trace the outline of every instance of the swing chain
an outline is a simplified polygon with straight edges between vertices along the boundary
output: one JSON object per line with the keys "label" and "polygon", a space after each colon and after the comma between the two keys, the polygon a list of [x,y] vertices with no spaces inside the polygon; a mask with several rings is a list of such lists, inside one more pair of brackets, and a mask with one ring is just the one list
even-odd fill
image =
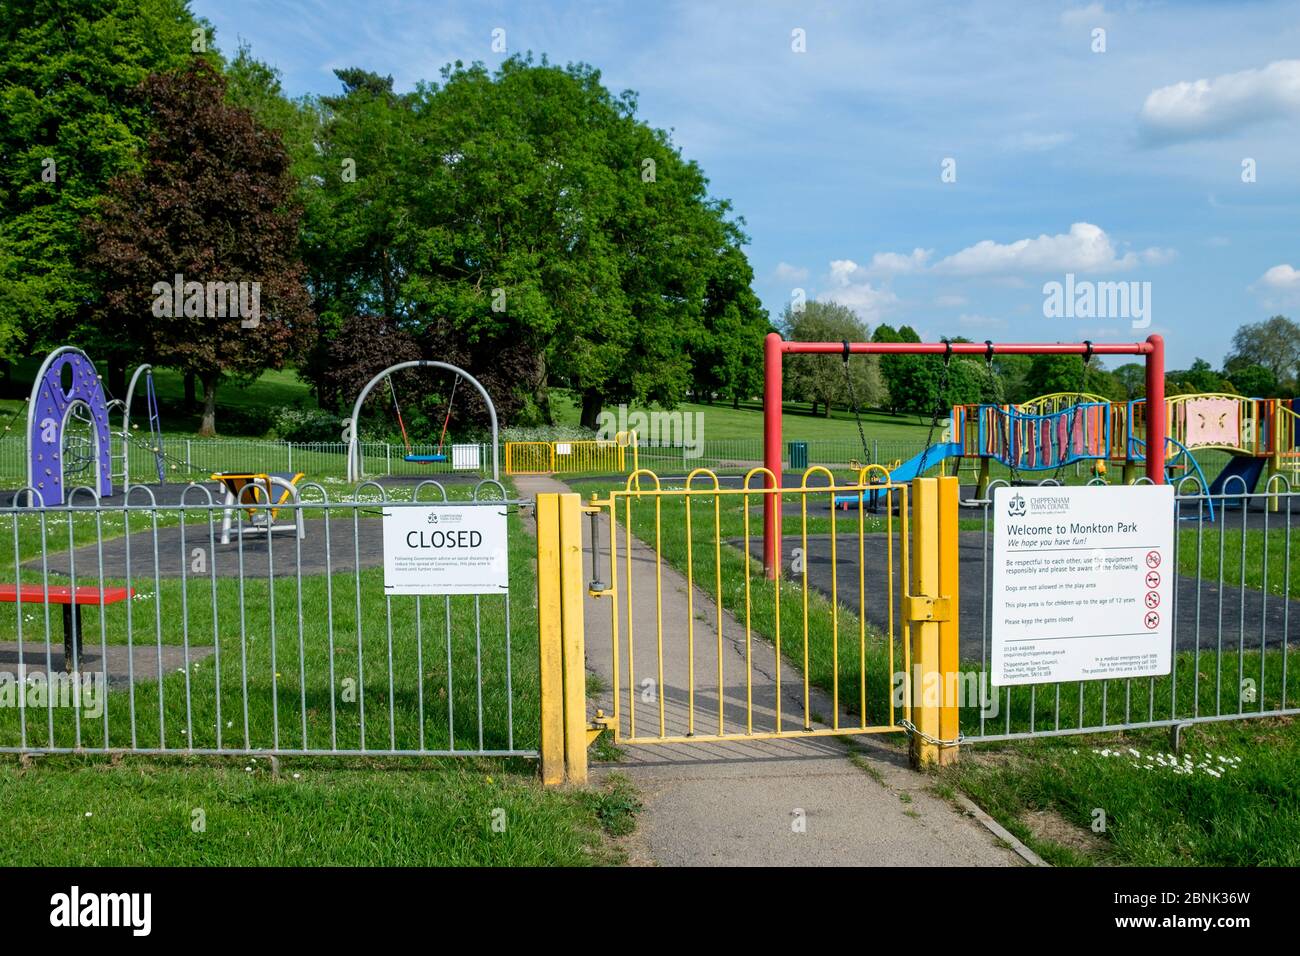
{"label": "swing chain", "polygon": [[1080,374],[1079,384],[1075,394],[1075,399],[1071,407],[1069,424],[1066,435],[1064,447],[1058,461],[1057,467],[1053,474],[1052,481],[1059,483],[1061,473],[1066,463],[1074,439],[1075,427],[1078,421],[1079,405],[1087,386],[1087,376],[1094,353],[1092,340],[1084,340],[1085,349]]}
{"label": "swing chain", "polygon": [[846,384],[856,423],[863,452],[863,461],[872,462],[872,457],[868,449],[862,422],[860,416],[858,403],[855,392],[849,366],[850,344],[848,340],[842,340],[843,352],[843,366]]}

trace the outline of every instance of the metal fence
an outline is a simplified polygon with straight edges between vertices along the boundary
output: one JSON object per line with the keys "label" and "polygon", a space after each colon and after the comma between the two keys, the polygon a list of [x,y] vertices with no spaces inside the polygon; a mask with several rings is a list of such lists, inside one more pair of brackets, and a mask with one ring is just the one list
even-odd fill
{"label": "metal fence", "polygon": [[[376,482],[361,483],[346,500],[333,500],[319,483],[299,486],[298,499],[275,508],[225,508],[204,486],[132,487],[123,505],[103,505],[86,489],[76,489],[65,507],[0,509],[0,602],[0,693],[0,752],[134,752],[158,754],[460,755],[537,756],[538,742],[537,632],[531,540],[518,533],[517,501],[491,480],[445,488],[431,479],[409,488],[399,500]],[[395,596],[384,593],[382,513],[386,510],[448,506],[499,508],[510,514],[510,587],[500,595]],[[220,526],[226,516],[234,523],[230,545],[220,545]]]}
{"label": "metal fence", "polygon": [[[699,472],[690,480],[644,474],[631,486],[590,502],[592,589],[611,599],[609,613],[588,620],[588,660],[604,660],[614,689],[600,697],[616,740],[627,743],[710,743],[718,740],[896,730],[926,697],[925,680],[941,674],[952,703],[928,731],[919,718],[909,731],[935,747],[958,739],[967,744],[1300,714],[1291,676],[1300,658],[1300,562],[1292,556],[1292,535],[1300,500],[1284,476],[1274,476],[1260,493],[1248,493],[1239,478],[1211,497],[1189,478],[1177,486],[1172,589],[1165,599],[1171,627],[1170,672],[1165,675],[992,687],[992,493],[940,508],[939,533],[924,533],[917,487],[834,486],[831,475],[813,465],[800,485],[765,490],[760,471],[746,481]],[[768,498],[779,501],[784,528],[779,582],[763,578],[762,511]],[[674,597],[665,590],[669,568],[680,574]],[[938,642],[925,630],[933,619],[941,622]],[[933,560],[938,576],[928,582],[921,570]],[[809,696],[818,687],[826,693],[820,704]]]}
{"label": "metal fence", "polygon": [[1206,496],[1191,478],[1177,486],[1174,543],[1177,565],[1171,605],[1172,667],[1168,676],[1002,687],[990,691],[984,678],[990,663],[992,532],[991,495],[963,502],[969,509],[961,540],[963,601],[973,599],[980,608],[978,636],[962,633],[962,668],[970,675],[980,674],[981,700],[962,711],[962,730],[968,743],[1143,728],[1173,728],[1203,722],[1300,714],[1300,702],[1288,681],[1300,657],[1295,628],[1300,626],[1300,588],[1295,580],[1300,571],[1292,556],[1292,529],[1300,509],[1300,496],[1283,476],[1273,476],[1264,492],[1249,494],[1238,478],[1220,495]]}

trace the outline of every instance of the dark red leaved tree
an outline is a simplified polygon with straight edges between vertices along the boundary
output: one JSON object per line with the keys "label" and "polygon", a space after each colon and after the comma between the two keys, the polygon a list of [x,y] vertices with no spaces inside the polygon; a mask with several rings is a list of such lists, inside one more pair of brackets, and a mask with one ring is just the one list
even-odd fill
{"label": "dark red leaved tree", "polygon": [[[225,79],[205,61],[196,59],[186,70],[150,76],[140,89],[153,124],[147,154],[140,172],[115,178],[97,215],[83,222],[105,293],[100,321],[139,341],[151,361],[196,375],[203,388],[202,435],[214,434],[217,385],[227,376],[247,379],[305,356],[314,339],[315,323],[298,253],[299,209],[288,156],[278,134],[258,124],[249,111],[225,101]],[[179,314],[173,288],[177,275],[183,276]]]}

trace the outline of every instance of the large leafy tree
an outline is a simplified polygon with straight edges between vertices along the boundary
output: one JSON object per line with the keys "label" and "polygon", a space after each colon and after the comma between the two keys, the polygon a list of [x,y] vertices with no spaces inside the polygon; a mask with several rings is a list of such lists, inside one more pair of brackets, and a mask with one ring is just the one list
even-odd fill
{"label": "large leafy tree", "polygon": [[[217,385],[226,377],[249,378],[282,365],[306,351],[315,328],[297,249],[299,214],[289,159],[278,134],[258,124],[249,111],[225,100],[225,80],[204,60],[194,60],[184,70],[151,76],[140,91],[153,128],[142,170],[115,177],[95,216],[84,224],[94,248],[89,261],[99,272],[106,297],[97,320],[138,343],[150,360],[194,374],[204,389],[201,434],[214,433]],[[158,314],[158,283],[171,283],[179,273],[187,283],[256,283],[260,289],[260,316],[214,314],[211,299],[177,314]]]}
{"label": "large leafy tree", "polygon": [[730,247],[722,253],[707,286],[703,314],[689,345],[693,369],[692,392],[710,402],[717,396],[730,399],[734,408],[742,401],[756,396],[762,388],[761,356],[764,336],[773,329],[752,290],[753,272],[740,247]]}
{"label": "large leafy tree", "polygon": [[194,56],[195,30],[207,27],[192,15],[185,0],[83,0],[73,4],[46,0],[5,0],[0,17],[0,178],[0,358],[65,342],[70,336],[108,359],[114,378],[119,378],[127,357],[116,329],[103,329],[88,321],[98,290],[86,262],[87,247],[79,226],[114,176],[137,169],[150,122],[144,104],[131,94],[150,73],[174,68]]}
{"label": "large leafy tree", "polygon": [[[888,406],[894,414],[901,411],[921,414],[933,414],[938,406],[941,381],[942,361],[934,356],[904,355],[881,355],[880,367],[889,395]],[[920,338],[913,328],[905,325],[896,330],[889,324],[881,324],[874,330],[872,340],[878,342],[921,342]]]}
{"label": "large leafy tree", "polygon": [[[785,394],[791,398],[811,403],[813,413],[829,416],[832,403],[847,407],[855,398],[859,408],[880,406],[885,400],[885,390],[877,356],[850,356],[847,379],[842,355],[796,355],[786,358],[783,371]],[[849,308],[835,302],[808,302],[797,312],[788,305],[781,318],[785,337],[793,341],[866,341],[868,336],[868,326]]]}
{"label": "large leafy tree", "polygon": [[[682,157],[666,134],[637,121],[634,94],[611,95],[590,66],[557,67],[512,57],[495,73],[458,63],[443,70],[440,81],[406,95],[393,94],[389,80],[359,71],[342,71],[343,96],[325,99],[318,175],[309,191],[306,245],[317,308],[331,328],[335,317],[369,310],[386,316],[416,337],[433,358],[457,355],[487,383],[508,417],[550,419],[549,387],[565,384],[580,394],[583,424],[593,428],[602,405],[614,401],[675,403],[691,388],[736,396],[752,389],[767,321],[749,287],[752,276],[740,250],[745,238],[726,203],[709,198],[702,170]],[[342,174],[351,159],[356,178]]]}

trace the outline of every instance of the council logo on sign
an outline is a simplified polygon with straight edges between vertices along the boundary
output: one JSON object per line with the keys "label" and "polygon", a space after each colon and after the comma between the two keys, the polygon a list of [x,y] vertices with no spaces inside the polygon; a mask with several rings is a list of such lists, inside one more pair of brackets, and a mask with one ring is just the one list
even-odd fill
{"label": "council logo on sign", "polygon": [[1013,517],[1018,517],[1026,515],[1026,503],[1024,497],[1018,493],[1009,500],[1008,511],[1009,515]]}

